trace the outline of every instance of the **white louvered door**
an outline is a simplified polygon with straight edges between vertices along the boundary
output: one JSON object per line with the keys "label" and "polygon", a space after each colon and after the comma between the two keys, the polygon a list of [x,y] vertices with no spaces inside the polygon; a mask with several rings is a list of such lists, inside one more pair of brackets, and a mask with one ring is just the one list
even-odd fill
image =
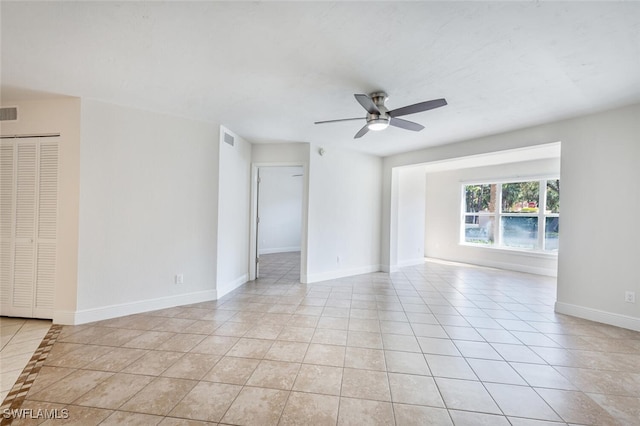
{"label": "white louvered door", "polygon": [[2,182],[0,186],[2,190],[2,310],[3,315],[44,318],[52,318],[56,267],[57,211],[58,177],[58,142],[49,140],[17,139],[2,144]]}

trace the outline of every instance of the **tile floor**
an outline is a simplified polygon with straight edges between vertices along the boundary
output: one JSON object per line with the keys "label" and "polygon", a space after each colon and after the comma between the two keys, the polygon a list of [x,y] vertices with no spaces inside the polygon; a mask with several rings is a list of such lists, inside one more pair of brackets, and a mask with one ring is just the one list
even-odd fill
{"label": "tile floor", "polygon": [[83,325],[64,327],[27,395],[23,408],[69,409],[69,420],[78,424],[194,424],[271,425],[281,424],[362,425],[548,425],[557,424],[612,425],[640,425],[640,333],[554,314],[555,280],[538,276],[432,261],[391,274],[375,273],[307,285],[298,284],[297,254],[263,256],[262,279],[244,285],[219,301],[201,303]]}
{"label": "tile floor", "polygon": [[0,317],[0,400],[4,400],[9,391],[37,348],[51,326],[51,320],[41,320]]}

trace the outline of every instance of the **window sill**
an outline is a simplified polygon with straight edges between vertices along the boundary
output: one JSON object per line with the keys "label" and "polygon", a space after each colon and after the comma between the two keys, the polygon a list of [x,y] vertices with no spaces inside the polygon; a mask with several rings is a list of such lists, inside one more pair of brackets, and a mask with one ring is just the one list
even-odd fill
{"label": "window sill", "polygon": [[537,250],[530,250],[513,248],[486,246],[476,244],[466,243],[459,243],[460,246],[469,247],[485,250],[490,250],[500,252],[507,254],[511,254],[547,259],[556,259],[558,252],[545,251]]}

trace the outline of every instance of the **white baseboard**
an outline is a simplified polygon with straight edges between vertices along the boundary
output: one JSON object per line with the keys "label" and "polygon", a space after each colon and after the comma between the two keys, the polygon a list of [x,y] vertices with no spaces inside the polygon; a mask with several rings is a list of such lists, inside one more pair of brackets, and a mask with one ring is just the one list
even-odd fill
{"label": "white baseboard", "polygon": [[573,316],[597,322],[611,325],[640,332],[640,318],[623,315],[586,307],[560,302],[555,302],[555,312]]}
{"label": "white baseboard", "polygon": [[232,281],[218,286],[217,291],[217,298],[219,299],[248,281],[249,274],[245,272],[245,274],[239,277]]}
{"label": "white baseboard", "polygon": [[217,299],[216,290],[207,290],[203,291],[167,296],[158,298],[107,306],[83,310],[73,311],[62,311],[56,310],[53,314],[53,323],[67,325],[76,325],[129,315],[152,311],[177,306],[203,302]]}
{"label": "white baseboard", "polygon": [[346,277],[350,276],[382,271],[381,270],[381,265],[377,264],[376,265],[372,265],[361,267],[347,269],[343,269],[314,274],[307,274],[305,283],[311,283]]}
{"label": "white baseboard", "polygon": [[296,252],[301,251],[300,245],[296,247],[289,247],[271,248],[267,248],[259,249],[259,255],[266,254],[281,253],[292,252]]}

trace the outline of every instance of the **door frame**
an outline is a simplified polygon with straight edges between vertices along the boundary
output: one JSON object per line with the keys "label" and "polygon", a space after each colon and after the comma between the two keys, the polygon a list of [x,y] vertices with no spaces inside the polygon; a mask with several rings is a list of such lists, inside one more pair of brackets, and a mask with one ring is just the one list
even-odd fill
{"label": "door frame", "polygon": [[308,163],[304,162],[259,162],[251,164],[251,185],[250,218],[250,239],[248,259],[249,265],[249,280],[252,281],[256,279],[256,263],[255,261],[258,256],[258,246],[257,241],[258,231],[257,227],[258,193],[258,169],[265,167],[302,167],[303,179],[302,207],[301,230],[301,238],[300,245],[301,249],[300,264],[300,283],[307,283],[307,258],[308,236],[308,204],[309,197],[308,190],[309,186]]}

